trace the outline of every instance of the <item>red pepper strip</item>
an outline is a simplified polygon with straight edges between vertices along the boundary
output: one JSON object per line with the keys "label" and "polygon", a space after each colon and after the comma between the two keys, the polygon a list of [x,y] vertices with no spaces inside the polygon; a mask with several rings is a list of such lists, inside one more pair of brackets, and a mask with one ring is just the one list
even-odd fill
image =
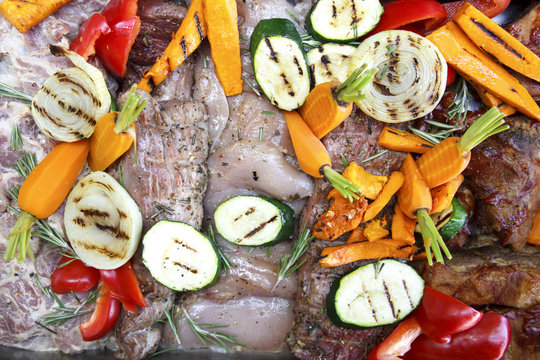
{"label": "red pepper strip", "polygon": [[70,45],[70,49],[80,55],[86,60],[90,56],[95,54],[95,44],[97,39],[103,34],[107,34],[111,32],[110,28],[105,17],[98,13],[94,14],[82,24],[77,36]]}
{"label": "red pepper strip", "polygon": [[422,22],[425,33],[435,29],[446,20],[447,16],[445,7],[435,0],[397,0],[386,5],[380,21],[373,31],[368,34],[369,37],[381,31],[397,29],[406,25],[414,23]]}
{"label": "red pepper strip", "polygon": [[481,319],[483,314],[466,304],[450,296],[429,287],[425,287],[424,291],[424,295],[420,304],[413,313],[421,327],[424,334],[437,342],[448,343],[453,335],[469,329],[476,325]]}
{"label": "red pepper strip", "polygon": [[411,344],[417,337],[421,335],[421,329],[415,317],[412,316],[399,324],[393,332],[380,344],[373,349],[368,356],[368,360],[402,360],[398,357],[409,351]]}
{"label": "red pepper strip", "polygon": [[79,328],[84,341],[93,341],[104,337],[115,325],[121,309],[120,302],[112,297],[109,289],[105,283],[101,282],[101,287],[100,294],[103,294],[96,300],[96,307],[89,320],[80,324]]}
{"label": "red pepper strip", "polygon": [[130,260],[127,263],[117,269],[109,270],[100,270],[101,277],[110,289],[112,297],[121,301],[125,309],[132,312],[136,311],[135,305],[143,307],[148,306],[146,301],[141,291],[138,280]]}
{"label": "red pepper strip", "polygon": [[448,66],[447,69],[447,79],[446,86],[448,86],[452,84],[455,80],[456,76],[456,71],[452,68]]}
{"label": "red pepper strip", "polygon": [[[479,10],[483,12],[488,17],[492,18],[503,12],[507,8],[510,3],[510,0],[466,0]],[[462,6],[465,1],[456,1],[454,2],[444,3],[443,5],[446,9],[449,19],[453,18],[458,9]]]}
{"label": "red pepper strip", "polygon": [[[59,262],[51,277],[51,288],[55,293],[60,294],[66,293],[71,291],[78,292],[84,292],[89,290],[95,286],[99,280],[100,276],[99,271],[95,268],[87,266],[80,260],[76,259],[73,259],[63,256]],[[61,265],[70,262],[66,265],[62,266]]]}
{"label": "red pepper strip", "polygon": [[110,26],[112,31],[109,34],[103,35],[96,41],[96,54],[101,59],[103,64],[112,72],[116,75],[122,77],[125,75],[127,68],[126,64],[128,59],[129,53],[140,29],[140,18],[136,16],[129,19],[121,21]]}
{"label": "red pepper strip", "polygon": [[478,324],[468,330],[455,334],[450,342],[446,344],[442,344],[435,341],[424,335],[419,336],[412,344],[411,349],[404,356],[404,360],[457,360],[461,359],[466,360],[472,359],[493,360],[501,359],[504,355],[509,344],[511,335],[511,329],[509,320],[502,315],[491,311],[484,314],[482,318]]}
{"label": "red pepper strip", "polygon": [[104,8],[101,13],[107,20],[110,25],[113,25],[117,23],[131,18],[137,15],[138,4],[138,0],[111,0]]}

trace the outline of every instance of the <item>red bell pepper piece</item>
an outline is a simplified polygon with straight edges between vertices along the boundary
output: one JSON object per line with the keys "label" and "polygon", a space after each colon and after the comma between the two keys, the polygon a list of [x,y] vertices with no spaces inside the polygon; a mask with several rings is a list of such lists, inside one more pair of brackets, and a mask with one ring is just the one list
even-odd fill
{"label": "red bell pepper piece", "polygon": [[424,287],[424,295],[420,304],[414,312],[414,315],[419,323],[424,334],[437,342],[448,343],[453,335],[469,329],[476,325],[481,319],[483,314],[466,304],[450,296],[429,287]]}
{"label": "red bell pepper piece", "polygon": [[419,324],[414,316],[412,316],[399,324],[393,332],[380,344],[373,349],[368,356],[368,360],[402,360],[398,357],[409,351],[411,344],[417,337],[421,335],[421,329]]}
{"label": "red bell pepper piece", "polygon": [[447,17],[447,13],[445,7],[435,0],[397,0],[384,6],[384,11],[378,24],[368,35],[369,36],[385,30],[390,30],[397,29],[409,24],[417,23],[423,26],[424,33],[435,29],[443,23]]}
{"label": "red bell pepper piece", "polygon": [[[507,8],[510,3],[510,0],[466,0],[479,10],[483,12],[487,16],[491,18],[495,17],[501,13]],[[446,9],[448,14],[448,18],[453,18],[458,9],[462,6],[465,1],[456,1],[443,4]]]}
{"label": "red bell pepper piece", "polygon": [[127,66],[126,66],[130,50],[140,30],[140,18],[136,16],[111,25],[111,32],[105,35],[102,35],[96,42],[96,53],[104,65],[112,72],[118,76],[122,77],[126,74]]}
{"label": "red bell pepper piece", "polygon": [[117,23],[131,18],[137,15],[138,4],[138,0],[111,0],[105,7],[100,14],[106,18],[108,23],[112,25]]}
{"label": "red bell pepper piece", "polygon": [[467,330],[454,335],[449,343],[443,344],[437,342],[424,335],[419,336],[412,344],[410,349],[404,356],[404,360],[457,360],[461,359],[466,360],[472,359],[493,360],[501,359],[504,355],[509,344],[511,335],[511,329],[509,320],[502,315],[491,311],[484,314],[481,320],[473,327]]}
{"label": "red bell pepper piece", "polygon": [[97,39],[103,34],[107,34],[111,32],[110,28],[105,17],[98,13],[94,14],[82,24],[77,36],[70,45],[70,50],[74,51],[86,59],[90,56],[95,54],[95,44]]}
{"label": "red bell pepper piece", "polygon": [[128,261],[127,263],[117,269],[109,270],[99,270],[102,279],[107,285],[110,290],[112,297],[121,301],[125,309],[131,312],[136,312],[136,305],[143,307],[148,306],[146,301],[141,291],[138,280],[134,271],[131,261]]}
{"label": "red bell pepper piece", "polygon": [[96,307],[89,320],[80,324],[79,328],[84,341],[93,341],[104,337],[115,325],[121,309],[120,302],[119,300],[112,298],[110,291],[105,283],[101,282],[100,294],[103,294],[96,300]]}
{"label": "red bell pepper piece", "polygon": [[[100,276],[99,271],[95,268],[87,266],[80,260],[63,256],[59,262],[51,277],[51,288],[55,293],[60,294],[66,293],[71,291],[78,292],[84,292],[89,290],[95,286],[99,280]],[[68,262],[70,262],[64,266],[60,266]]]}
{"label": "red bell pepper piece", "polygon": [[448,86],[452,84],[455,81],[456,77],[456,71],[452,68],[448,66],[447,69],[447,79],[446,86]]}

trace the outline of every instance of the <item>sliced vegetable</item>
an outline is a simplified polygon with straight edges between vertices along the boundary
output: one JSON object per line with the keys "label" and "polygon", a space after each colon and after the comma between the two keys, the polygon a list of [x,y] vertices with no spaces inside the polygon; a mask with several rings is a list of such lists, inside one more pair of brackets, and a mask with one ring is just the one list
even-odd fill
{"label": "sliced vegetable", "polygon": [[365,97],[356,103],[364,113],[380,121],[393,123],[412,120],[426,115],[432,111],[441,100],[446,87],[447,65],[440,51],[427,39],[413,32],[400,30],[389,30],[373,35],[360,44],[352,58],[349,67],[350,74],[359,66],[365,63],[380,69],[373,81],[365,87],[363,93]]}
{"label": "sliced vegetable", "polygon": [[540,58],[519,41],[488,17],[469,3],[464,3],[454,16],[454,20],[461,29],[466,33],[470,40],[487,53],[490,54],[500,62],[512,69],[536,81],[540,81]]}
{"label": "sliced vegetable", "polygon": [[137,311],[135,305],[142,307],[147,307],[148,305],[142,293],[131,261],[129,261],[118,268],[110,270],[99,270],[100,277],[110,290],[112,298],[120,300],[126,310],[133,312]]}
{"label": "sliced vegetable", "polygon": [[413,254],[419,249],[400,240],[386,239],[381,239],[373,242],[368,241],[358,242],[345,245],[332,246],[324,248],[321,254],[322,259],[320,261],[321,267],[334,267],[354,262],[360,260],[389,258],[398,258],[406,260],[412,260]]}
{"label": "sliced vegetable", "polygon": [[356,164],[356,162],[351,162],[343,172],[342,176],[349,180],[359,187],[364,197],[371,200],[375,200],[380,193],[384,187],[388,180],[388,176],[384,175],[373,175],[369,173],[362,167]]}
{"label": "sliced vegetable", "polygon": [[432,207],[430,213],[436,213],[441,211],[446,208],[451,204],[454,197],[457,191],[464,180],[463,175],[459,174],[458,176],[445,183],[438,186],[430,190],[432,199]]}
{"label": "sliced vegetable", "polygon": [[24,33],[58,10],[71,0],[27,0],[23,1],[15,0],[5,0],[0,3],[0,13],[14,26],[22,33]]}
{"label": "sliced vegetable", "polygon": [[330,319],[338,325],[350,325],[362,327],[371,327],[395,323],[408,315],[418,306],[423,295],[424,281],[413,268],[399,261],[387,259],[362,266],[350,273],[334,281],[327,299],[327,312]]}
{"label": "sliced vegetable", "polygon": [[111,100],[102,73],[96,68],[85,61],[81,56],[76,53],[60,47],[51,45],[51,52],[56,56],[65,55],[78,67],[64,69],[57,72],[47,80],[34,96],[32,103],[32,114],[37,126],[48,136],[60,141],[72,142],[87,138],[92,135],[98,119],[109,111]]}
{"label": "sliced vegetable", "polygon": [[77,36],[71,43],[69,48],[81,56],[86,60],[91,56],[95,54],[95,45],[96,41],[101,35],[110,33],[111,31],[106,19],[102,14],[95,13],[81,25]]}
{"label": "sliced vegetable", "polygon": [[203,0],[193,0],[190,5],[181,25],[162,55],[157,59],[155,64],[150,69],[144,73],[142,78],[137,87],[150,93],[155,86],[159,85],[167,76],[170,73],[186,60],[191,53],[196,50],[206,35],[207,31],[206,22],[203,9]]}
{"label": "sliced vegetable", "polygon": [[389,150],[406,152],[419,153],[423,154],[430,149],[433,148],[433,144],[426,141],[420,137],[410,132],[404,131],[388,126],[384,126],[378,138],[377,144]]}
{"label": "sliced vegetable", "polygon": [[509,105],[516,108],[524,114],[532,118],[540,121],[540,108],[527,91],[521,84],[500,65],[476,46],[454,22],[450,21],[440,28],[426,37],[437,46],[443,54],[447,62],[463,76],[469,80],[477,83],[489,91]]}
{"label": "sliced vegetable", "polygon": [[347,240],[347,244],[350,244],[360,242],[368,240],[367,239],[364,234],[363,228],[359,226],[360,227],[355,228],[350,234],[349,238]]}
{"label": "sliced vegetable", "polygon": [[164,285],[176,291],[186,291],[197,290],[210,285],[218,279],[221,266],[221,260],[215,248],[216,244],[190,225],[184,223],[167,221],[159,221],[145,235],[143,241],[143,262],[155,279]]}
{"label": "sliced vegetable", "polygon": [[113,111],[103,116],[98,122],[96,126],[90,142],[90,149],[88,159],[88,165],[94,171],[103,171],[107,168],[130,148],[136,138],[135,128],[133,124],[146,105],[147,101],[142,99],[142,97],[135,94],[136,85],[133,85],[123,106],[121,112]]}
{"label": "sliced vegetable", "polygon": [[364,212],[367,207],[367,202],[363,196],[350,201],[344,197],[335,189],[332,189],[326,198],[333,200],[328,210],[320,216],[318,222],[314,225],[313,232],[314,237],[328,241],[332,241],[347,232],[357,228],[362,221]]}
{"label": "sliced vegetable", "polygon": [[450,296],[429,287],[425,287],[423,297],[419,307],[415,310],[414,315],[421,327],[423,333],[435,341],[442,343],[447,343],[451,340],[451,336],[471,328],[477,324],[481,319],[483,314],[466,304]]}
{"label": "sliced vegetable", "polygon": [[451,215],[449,219],[439,230],[440,234],[444,240],[448,240],[456,236],[458,232],[462,229],[466,222],[467,218],[467,211],[463,207],[458,200],[454,198],[451,203]]}
{"label": "sliced vegetable", "polygon": [[238,19],[236,0],[204,0],[204,10],[212,57],[218,78],[225,92],[226,97],[242,93],[242,75],[239,38],[237,19]]}
{"label": "sliced vegetable", "polygon": [[261,20],[254,29],[250,41],[250,51],[255,79],[271,103],[281,109],[292,110],[301,106],[310,92],[310,79],[301,38],[293,23],[289,19],[274,18]]}
{"label": "sliced vegetable", "polygon": [[137,14],[138,4],[137,0],[110,0],[100,13],[107,19],[108,24],[115,24],[128,19],[135,17]]}
{"label": "sliced vegetable", "polygon": [[10,239],[4,255],[5,260],[13,260],[19,249],[17,260],[19,263],[25,260],[27,251],[33,260],[33,255],[28,245],[31,235],[31,229],[36,220],[46,218],[53,214],[61,205],[75,182],[85,162],[88,153],[89,145],[88,139],[71,143],[59,143],[31,172],[21,186],[18,196],[18,203],[21,210],[13,229],[12,233],[8,235]]}
{"label": "sliced vegetable", "polygon": [[314,39],[323,42],[349,42],[362,36],[374,28],[379,21],[383,12],[383,8],[378,0],[318,0],[312,7],[306,19],[306,27],[308,32],[312,35]]}
{"label": "sliced vegetable", "polygon": [[120,313],[121,307],[120,301],[112,297],[109,289],[106,284],[100,282],[100,291],[101,296],[98,297],[96,303],[96,307],[89,320],[80,324],[79,328],[84,341],[95,341],[107,335],[114,327]]}
{"label": "sliced vegetable", "polygon": [[227,240],[237,245],[250,246],[261,246],[270,245],[290,238],[293,230],[295,221],[294,212],[290,206],[272,198],[252,196],[236,196],[221,203],[216,209],[214,213],[214,219],[217,231]]}
{"label": "sliced vegetable", "polygon": [[379,240],[385,238],[391,233],[385,228],[387,224],[385,217],[381,219],[377,218],[369,221],[365,223],[364,228],[364,232],[363,230],[364,235],[368,241],[374,241]]}
{"label": "sliced vegetable", "polygon": [[404,174],[398,171],[394,171],[390,176],[387,182],[378,196],[368,207],[364,215],[363,221],[368,221],[374,218],[388,203],[394,194],[398,192],[404,183]]}
{"label": "sliced vegetable", "polygon": [[431,339],[425,335],[421,335],[412,343],[411,348],[404,356],[404,360],[438,360],[471,359],[494,360],[502,359],[510,342],[511,334],[511,328],[509,320],[502,315],[489,310],[474,327],[454,335],[449,343],[439,343]]}
{"label": "sliced vegetable", "polygon": [[380,344],[375,347],[370,353],[367,360],[399,360],[406,352],[410,350],[411,344],[417,337],[421,335],[422,331],[415,317],[411,316],[399,324],[393,332]]}
{"label": "sliced vegetable", "polygon": [[331,164],[330,157],[323,144],[314,134],[296,111],[285,111],[284,115],[296,155],[301,169],[308,174],[314,177],[325,177],[331,185],[350,201],[359,198],[360,189],[349,180],[348,180],[331,168]]}
{"label": "sliced vegetable", "polygon": [[535,245],[540,245],[540,212],[537,212],[534,219],[532,228],[531,229],[528,235],[528,243]]}
{"label": "sliced vegetable", "polygon": [[510,127],[504,124],[503,115],[498,109],[494,107],[489,110],[479,118],[469,127],[461,138],[453,137],[448,137],[421,156],[416,163],[427,185],[430,189],[443,184],[457,177],[467,166],[470,160],[470,151],[488,137],[506,130]]}
{"label": "sliced vegetable", "polygon": [[63,294],[69,292],[86,292],[95,286],[98,282],[100,278],[99,270],[85,265],[80,259],[73,259],[63,256],[51,276],[51,289],[58,294]]}
{"label": "sliced vegetable", "polygon": [[75,252],[86,264],[101,269],[115,269],[126,263],[134,254],[138,246],[142,229],[142,216],[137,205],[124,188],[116,180],[106,173],[102,172],[92,172],[80,180],[70,193],[66,202],[64,216],[64,224],[67,236]]}
{"label": "sliced vegetable", "polygon": [[442,24],[447,19],[446,9],[438,2],[434,0],[399,0],[388,3],[384,8],[384,12],[379,22],[373,31],[368,35],[373,35],[382,31],[389,30],[394,30],[410,24],[414,24],[421,27],[424,32],[432,31]]}
{"label": "sliced vegetable", "polygon": [[470,85],[475,89],[481,100],[486,106],[490,108],[496,106],[504,115],[508,116],[513,114],[518,110],[508,105],[501,100],[490,92],[474,82]]}
{"label": "sliced vegetable", "polygon": [[394,207],[394,216],[393,214],[391,229],[392,239],[396,240],[400,240],[405,242],[411,245],[415,243],[415,237],[414,233],[415,231],[416,219],[411,219],[404,214],[397,203]]}
{"label": "sliced vegetable", "polygon": [[377,70],[373,69],[366,70],[366,65],[363,65],[356,70],[341,84],[337,82],[328,82],[318,85],[312,90],[309,93],[304,104],[298,110],[302,118],[308,125],[314,134],[320,139],[344,121],[350,114],[352,110],[352,101],[357,101],[363,98],[362,90],[372,79]]}
{"label": "sliced vegetable", "polygon": [[352,55],[355,51],[356,47],[342,44],[326,43],[313,48],[307,52],[307,63],[311,72],[315,86],[319,85],[326,82],[337,81],[341,83],[347,79],[347,75],[350,59]]}

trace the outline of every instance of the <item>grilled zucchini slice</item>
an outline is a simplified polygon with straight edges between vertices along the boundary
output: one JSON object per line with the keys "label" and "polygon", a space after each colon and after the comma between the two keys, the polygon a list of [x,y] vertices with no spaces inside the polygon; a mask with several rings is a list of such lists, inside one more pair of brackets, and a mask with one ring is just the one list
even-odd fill
{"label": "grilled zucchini slice", "polygon": [[350,42],[364,35],[373,29],[377,25],[384,10],[382,6],[378,0],[319,0],[313,6],[306,20],[306,26],[308,31],[313,37],[313,38],[322,42]]}
{"label": "grilled zucchini slice", "polygon": [[237,245],[250,246],[264,246],[273,244],[288,239],[291,235],[294,228],[294,212],[291,207],[277,200],[265,197],[249,196],[236,196],[220,204],[216,209],[214,213],[214,219],[217,231],[227,240]]}
{"label": "grilled zucchini slice", "polygon": [[292,110],[302,106],[310,90],[310,78],[301,39],[293,23],[289,19],[273,18],[261,20],[254,29],[250,42],[251,59],[255,78],[260,87],[272,104],[283,110]]}
{"label": "grilled zucchini slice", "polygon": [[404,318],[418,306],[423,296],[424,281],[416,271],[408,265],[396,260],[388,259],[365,265],[334,281],[327,299],[327,312],[329,317],[336,325],[344,327],[372,327],[394,323]]}
{"label": "grilled zucchini slice", "polygon": [[340,44],[328,43],[317,46],[307,52],[307,60],[314,82],[314,87],[322,83],[333,81],[338,81],[342,83],[348,78],[348,69],[350,60],[356,49],[354,46]]}

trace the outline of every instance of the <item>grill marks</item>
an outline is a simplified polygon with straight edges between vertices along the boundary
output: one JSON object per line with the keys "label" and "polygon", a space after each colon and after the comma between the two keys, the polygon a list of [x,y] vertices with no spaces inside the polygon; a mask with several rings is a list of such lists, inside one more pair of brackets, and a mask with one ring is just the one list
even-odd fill
{"label": "grill marks", "polygon": [[254,236],[255,235],[261,231],[268,225],[278,220],[278,216],[276,215],[273,216],[273,217],[266,221],[260,224],[254,229],[247,233],[243,238],[243,239],[247,239]]}
{"label": "grill marks", "polygon": [[517,50],[510,46],[501,38],[488,29],[481,23],[476,20],[473,20],[472,23],[488,36],[493,39],[499,44],[503,46],[503,47],[514,55],[520,60],[524,60],[524,57]]}
{"label": "grill marks", "polygon": [[270,41],[266,36],[264,39],[265,43],[268,48],[270,52],[270,56],[271,58],[274,62],[279,64],[279,59],[278,59],[274,49],[273,49],[272,45]]}

